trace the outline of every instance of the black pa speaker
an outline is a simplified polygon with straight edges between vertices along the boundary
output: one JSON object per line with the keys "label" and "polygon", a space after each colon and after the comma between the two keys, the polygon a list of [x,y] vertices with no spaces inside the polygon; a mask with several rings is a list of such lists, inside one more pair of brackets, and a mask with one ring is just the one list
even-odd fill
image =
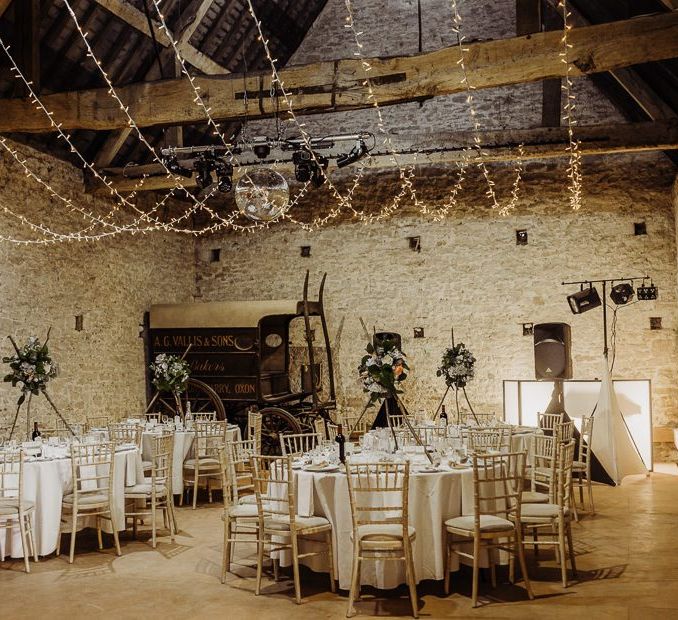
{"label": "black pa speaker", "polygon": [[401,340],[401,336],[399,333],[387,332],[375,332],[373,338],[373,345],[375,348],[383,345],[384,343],[389,342],[393,343],[397,349],[402,350]]}
{"label": "black pa speaker", "polygon": [[537,379],[572,379],[571,351],[571,327],[565,323],[545,323],[533,325],[534,340],[535,374]]}

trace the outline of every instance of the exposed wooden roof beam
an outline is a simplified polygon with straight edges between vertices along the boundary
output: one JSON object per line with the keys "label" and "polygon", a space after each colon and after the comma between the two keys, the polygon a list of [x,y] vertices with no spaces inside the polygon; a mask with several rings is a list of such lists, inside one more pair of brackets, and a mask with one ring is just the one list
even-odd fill
{"label": "exposed wooden roof beam", "polygon": [[0,0],[0,17],[2,16],[9,7],[12,1],[13,0]]}
{"label": "exposed wooden roof beam", "polygon": [[[573,76],[604,72],[635,64],[678,57],[678,12],[663,14],[573,29],[569,36],[571,72]],[[534,81],[565,75],[566,67],[560,56],[561,32],[544,32],[523,37],[470,44],[466,53],[466,66],[474,88],[487,88]],[[370,59],[375,96],[382,105],[424,100],[428,98],[464,91],[457,45],[418,55]],[[280,75],[285,87],[291,94],[297,114],[314,113],[367,108],[373,105],[363,84],[363,72],[360,59],[353,58],[291,67],[281,70]],[[117,90],[138,126],[148,126],[201,123],[205,121],[203,110],[193,102],[194,94],[184,79],[127,85]],[[105,88],[47,95],[42,100],[63,128],[102,130],[127,127],[127,120]],[[243,96],[243,77],[238,75],[198,76],[196,82],[210,107],[213,118],[220,121],[243,119],[246,111]],[[42,113],[26,100],[5,100],[0,118],[0,131],[31,132],[48,132],[53,129]],[[270,70],[246,77],[250,104],[247,111],[249,119],[272,116],[276,102],[270,98]]]}
{"label": "exposed wooden roof beam", "polygon": [[[123,0],[95,0],[96,3],[108,10],[134,28],[148,36],[151,34],[145,14]],[[182,57],[190,64],[206,73],[227,73],[229,72],[210,58],[189,44],[187,39],[180,38],[177,46]],[[171,46],[170,38],[163,28],[154,21],[153,26],[153,32],[158,43],[164,47]]]}
{"label": "exposed wooden roof beam", "polygon": [[[577,128],[577,138],[581,141],[580,152],[586,156],[665,150],[678,148],[678,121],[637,123],[605,126],[581,126]],[[566,147],[570,144],[566,127],[546,127],[535,129],[494,131],[482,132],[480,137],[484,152],[483,160],[487,162],[512,162],[516,160],[516,145],[523,144],[524,161],[565,158],[569,156]],[[475,137],[474,132],[436,133],[429,137],[420,135],[409,138],[414,148],[401,152],[397,160],[403,165],[430,166],[461,162],[467,155],[464,147],[473,146]],[[119,192],[166,190],[176,186],[173,180],[162,173],[161,167],[155,163],[133,167],[105,169],[105,173]],[[368,169],[385,169],[394,167],[392,155],[387,153],[375,155],[364,161]],[[98,194],[108,194],[109,190],[93,181],[88,191]],[[189,188],[196,188],[195,177],[181,180],[183,186]],[[293,166],[288,163],[280,164],[280,170],[293,175]],[[145,179],[141,187],[136,187],[142,174],[153,175]],[[242,169],[236,168],[234,172],[235,180],[242,174]],[[432,143],[445,144],[439,148],[431,147]],[[474,150],[471,155],[474,162],[478,159]]]}

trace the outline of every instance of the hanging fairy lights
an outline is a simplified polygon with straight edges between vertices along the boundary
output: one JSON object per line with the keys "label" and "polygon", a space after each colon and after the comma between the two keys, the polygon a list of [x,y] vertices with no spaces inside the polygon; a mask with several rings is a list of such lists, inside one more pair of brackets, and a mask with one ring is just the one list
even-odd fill
{"label": "hanging fairy lights", "polygon": [[[0,145],[16,162],[30,179],[39,185],[54,199],[61,201],[69,211],[82,217],[88,223],[85,227],[69,232],[58,232],[44,224],[37,224],[1,203],[1,210],[41,237],[37,239],[16,239],[0,234],[0,240],[23,244],[94,240],[126,233],[133,234],[162,230],[190,234],[196,236],[228,229],[243,232],[253,232],[268,227],[273,222],[255,222],[245,225],[236,223],[239,213],[235,210],[225,217],[206,204],[216,190],[215,186],[200,200],[182,184],[180,176],[172,172],[145,137],[115,89],[101,62],[96,56],[69,0],[62,0],[85,45],[87,57],[91,58],[106,83],[108,92],[123,113],[128,126],[175,185],[148,210],[140,209],[135,202],[137,190],[142,189],[149,175],[142,174],[129,196],[121,195],[112,181],[83,156],[51,111],[46,108],[12,57],[9,46],[0,38],[0,46],[10,61],[11,72],[26,86],[30,102],[47,117],[53,129],[87,170],[108,189],[115,202],[107,214],[101,215],[56,191],[48,182],[30,168],[28,161],[4,139],[0,137]],[[400,188],[389,204],[382,206],[378,213],[367,213],[353,205],[354,196],[364,176],[365,163],[359,165],[344,195],[328,177],[326,183],[336,203],[324,216],[316,216],[309,222],[298,221],[289,211],[307,194],[309,183],[304,183],[276,221],[288,221],[308,231],[320,228],[347,211],[354,218],[364,223],[377,222],[393,215],[408,195],[420,212],[439,222],[455,206],[470,164],[478,166],[487,185],[486,196],[501,215],[511,214],[518,202],[523,169],[523,147],[518,146],[510,197],[506,204],[501,204],[487,165],[487,155],[481,144],[480,125],[465,59],[467,51],[457,0],[451,0],[453,31],[456,35],[459,52],[458,64],[473,132],[473,144],[464,148],[457,166],[456,179],[443,204],[435,208],[429,207],[418,198],[414,187],[416,155],[413,164],[402,166],[387,129],[370,74],[373,67],[363,54],[362,32],[357,29],[351,0],[344,0],[347,14],[344,27],[351,31],[364,74],[363,86],[366,90],[366,96],[377,116],[377,128],[391,161],[399,171]],[[577,211],[581,206],[581,153],[574,132],[575,95],[573,91],[572,70],[568,56],[570,23],[566,0],[558,0],[564,23],[561,57],[566,66],[564,85],[565,99],[563,118],[567,125],[569,142],[567,175],[569,179],[570,205]],[[291,94],[285,87],[251,0],[247,0],[247,7],[271,69],[271,100],[281,94],[287,108],[286,113],[298,130],[305,148],[316,165],[321,166],[304,123],[296,115]],[[208,127],[226,148],[229,162],[239,165],[229,143],[215,120],[194,76],[190,73],[160,9],[160,0],[152,0],[159,19],[159,26],[167,35],[182,72],[194,94],[193,102],[203,111]],[[159,219],[156,214],[177,191],[183,193],[193,204],[171,219]],[[201,228],[188,228],[181,224],[199,211],[206,212],[210,222]],[[133,217],[126,222],[115,219],[122,215]],[[123,213],[122,208],[132,209],[133,213]]]}
{"label": "hanging fairy lights", "polygon": [[581,166],[581,153],[579,147],[579,141],[575,138],[574,129],[576,122],[574,117],[575,105],[575,98],[572,79],[572,67],[569,61],[569,50],[572,46],[567,39],[572,26],[569,20],[571,13],[568,9],[566,0],[559,0],[559,7],[563,17],[563,35],[561,40],[562,48],[560,52],[561,61],[566,65],[565,79],[562,88],[565,94],[565,103],[563,107],[563,119],[567,126],[569,144],[567,148],[569,159],[567,173],[570,182],[569,189],[569,203],[573,210],[579,210],[581,206],[582,183]]}

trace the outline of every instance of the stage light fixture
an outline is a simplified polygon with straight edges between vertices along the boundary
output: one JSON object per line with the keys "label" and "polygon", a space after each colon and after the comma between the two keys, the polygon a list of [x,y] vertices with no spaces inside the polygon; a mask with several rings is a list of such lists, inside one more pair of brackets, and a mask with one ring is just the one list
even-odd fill
{"label": "stage light fixture", "polygon": [[336,162],[338,168],[342,168],[358,161],[368,154],[368,149],[364,140],[360,139],[356,143],[352,150],[347,154],[338,156]]}
{"label": "stage light fixture", "polygon": [[651,281],[650,286],[645,286],[644,282],[637,290],[637,296],[638,300],[656,300],[658,297],[658,289]]}
{"label": "stage light fixture", "polygon": [[165,166],[171,173],[180,175],[187,178],[191,178],[193,174],[193,171],[179,164],[176,156],[173,156],[162,159]]}
{"label": "stage light fixture", "polygon": [[255,155],[260,159],[266,159],[270,154],[271,150],[271,146],[268,138],[264,136],[258,136],[253,138],[252,143],[252,150]]}
{"label": "stage light fixture", "polygon": [[196,182],[197,186],[201,189],[205,189],[211,185],[213,181],[211,172],[212,167],[208,162],[204,161],[205,160],[196,162],[195,166],[197,171],[196,178]]}
{"label": "stage light fixture", "polygon": [[595,308],[601,306],[601,299],[595,287],[590,286],[587,288],[583,288],[580,291],[570,295],[567,298],[571,310],[573,314],[579,314]]}
{"label": "stage light fixture", "polygon": [[326,180],[325,171],[328,165],[328,158],[312,153],[307,149],[301,149],[293,153],[292,159],[295,169],[295,176],[296,180],[302,183],[311,182],[316,188],[321,186]]}
{"label": "stage light fixture", "polygon": [[632,284],[628,282],[623,282],[612,287],[610,294],[610,297],[616,305],[622,305],[626,304],[632,300],[634,296],[634,290]]}
{"label": "stage light fixture", "polygon": [[231,164],[221,163],[216,166],[216,173],[218,181],[217,186],[218,191],[225,193],[231,191],[233,187],[233,182],[232,178],[233,174],[233,167]]}

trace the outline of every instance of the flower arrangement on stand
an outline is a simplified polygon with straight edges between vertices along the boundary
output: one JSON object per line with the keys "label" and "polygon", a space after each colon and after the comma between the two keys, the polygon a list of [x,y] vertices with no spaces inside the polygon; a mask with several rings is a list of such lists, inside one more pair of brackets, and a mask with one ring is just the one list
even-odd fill
{"label": "flower arrangement on stand", "polygon": [[376,402],[388,397],[393,397],[404,392],[398,387],[407,377],[408,367],[405,354],[398,349],[392,341],[385,341],[376,347],[369,343],[366,348],[367,355],[363,357],[358,369],[363,385],[363,391],[369,394],[369,404],[372,405]]}
{"label": "flower arrangement on stand", "polygon": [[17,401],[17,409],[9,437],[13,436],[20,410],[28,394],[27,411],[27,436],[30,437],[30,406],[32,397],[43,394],[52,408],[70,432],[74,434],[71,428],[62,416],[51,399],[47,391],[47,383],[57,375],[57,366],[49,353],[48,344],[51,328],[48,332],[44,344],[35,336],[30,336],[22,347],[19,347],[12,336],[8,337],[15,351],[14,355],[2,357],[2,361],[9,365],[10,372],[4,376],[4,382],[11,383],[12,387],[20,386],[21,393]]}
{"label": "flower arrangement on stand", "polygon": [[459,423],[460,413],[458,399],[458,392],[461,388],[473,417],[477,419],[466,393],[466,386],[475,376],[475,365],[476,359],[463,342],[459,342],[451,347],[447,348],[444,353],[436,375],[444,378],[447,388],[443,401],[450,388],[455,389],[455,401],[457,413],[457,420]]}
{"label": "flower arrangement on stand", "polygon": [[156,356],[154,362],[150,364],[150,368],[152,375],[152,382],[159,392],[170,392],[173,396],[175,400],[178,415],[183,417],[184,413],[180,397],[182,393],[186,391],[188,380],[190,376],[190,367],[189,363],[179,356],[164,353]]}

